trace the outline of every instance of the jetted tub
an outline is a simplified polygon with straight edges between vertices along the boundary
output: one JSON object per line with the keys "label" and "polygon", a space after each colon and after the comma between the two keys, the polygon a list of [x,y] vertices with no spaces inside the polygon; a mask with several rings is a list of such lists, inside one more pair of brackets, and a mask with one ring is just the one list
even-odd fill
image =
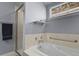
{"label": "jetted tub", "polygon": [[24,53],[25,53],[30,56],[79,56],[79,49],[68,47],[54,44],[46,43],[42,43],[38,45],[37,45],[25,50]]}

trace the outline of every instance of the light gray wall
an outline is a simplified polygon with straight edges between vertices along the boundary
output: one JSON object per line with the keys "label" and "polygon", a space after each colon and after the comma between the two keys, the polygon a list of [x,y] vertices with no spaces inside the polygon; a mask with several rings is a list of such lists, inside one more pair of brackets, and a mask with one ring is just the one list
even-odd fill
{"label": "light gray wall", "polygon": [[[0,55],[14,50],[14,39],[5,41],[2,40],[2,30],[1,32],[2,28],[2,23],[12,23],[14,28],[15,20],[15,4],[14,3],[6,2],[0,2]],[[8,28],[8,27],[7,26],[7,28]],[[13,33],[14,33],[14,32],[13,31]]]}
{"label": "light gray wall", "polygon": [[25,12],[26,10],[25,15],[25,26],[26,28],[25,29],[26,33],[24,34],[34,34],[42,32],[41,31],[42,26],[41,25],[30,23],[33,21],[41,20],[45,20],[46,18],[46,9],[44,5],[42,4],[44,3],[38,2],[26,2],[25,9],[26,7]]}
{"label": "light gray wall", "polygon": [[[78,34],[79,32],[78,30],[79,30],[79,14],[77,13],[77,15],[71,15],[71,16],[61,17],[61,18],[57,18],[50,23],[47,23],[45,29],[44,29],[44,32],[50,32],[51,33],[54,32],[54,33],[71,33],[71,34]],[[38,24],[26,23],[25,27],[27,28],[25,30],[26,32],[25,34],[36,34],[36,33],[39,33],[43,31],[43,26],[40,25],[37,25]],[[53,3],[46,5],[46,18],[49,18],[49,13],[48,13],[49,10],[53,6],[60,4],[60,3],[63,3],[61,2],[59,3],[59,2],[53,2]],[[28,19],[27,19],[27,17],[30,16],[26,13],[26,22],[27,22]],[[29,14],[32,14],[31,16],[32,16],[33,14],[32,14],[33,11],[31,13],[29,12]],[[34,17],[29,17],[29,19],[32,19],[33,20],[32,18]],[[31,7],[32,10],[33,10]],[[35,10],[35,9],[34,10]],[[38,15],[38,14],[37,15]]]}
{"label": "light gray wall", "polygon": [[43,26],[37,24],[30,23],[26,24],[25,28],[26,26],[26,34],[35,34],[43,32],[42,31]]}
{"label": "light gray wall", "polygon": [[[51,23],[47,23],[45,30],[45,32],[48,32],[53,33],[51,32],[56,33],[66,33],[75,34],[79,34],[79,13],[77,13],[74,15],[68,16],[54,19],[53,20]],[[54,5],[51,5],[51,4],[46,7],[50,9],[50,8]],[[48,11],[47,9],[47,15],[48,13],[49,15]],[[46,16],[49,17],[48,15]],[[54,4],[53,2],[52,4]],[[58,2],[57,4],[59,4]],[[56,4],[55,3],[55,5],[56,5]]]}
{"label": "light gray wall", "polygon": [[25,16],[26,20],[26,24],[27,23],[38,20],[42,20],[46,19],[46,15],[45,6],[44,7],[43,3],[39,2],[27,2],[26,5],[26,18]]}

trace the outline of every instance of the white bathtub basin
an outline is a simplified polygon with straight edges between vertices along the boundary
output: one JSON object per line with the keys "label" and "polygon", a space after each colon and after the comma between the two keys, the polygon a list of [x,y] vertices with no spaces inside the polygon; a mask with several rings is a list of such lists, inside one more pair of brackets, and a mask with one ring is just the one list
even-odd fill
{"label": "white bathtub basin", "polygon": [[34,46],[30,48],[25,50],[24,52],[29,55],[32,56],[79,56],[79,50],[75,48],[74,49],[69,47],[57,45],[56,44],[44,43],[39,44],[41,45]]}

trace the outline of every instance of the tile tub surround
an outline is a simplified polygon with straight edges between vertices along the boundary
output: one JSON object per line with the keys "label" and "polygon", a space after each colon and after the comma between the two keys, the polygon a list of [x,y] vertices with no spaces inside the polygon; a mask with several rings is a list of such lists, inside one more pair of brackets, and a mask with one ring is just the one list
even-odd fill
{"label": "tile tub surround", "polygon": [[38,44],[38,40],[40,40],[40,38],[41,34],[32,34],[30,35],[26,35],[25,38],[25,42],[24,40],[25,44],[25,49],[26,49]]}
{"label": "tile tub surround", "polygon": [[[50,42],[49,43],[61,45],[74,48],[78,48],[79,50],[79,36],[78,34],[68,34],[56,33],[47,33],[47,38],[46,42]],[[60,39],[63,39],[61,40],[50,39],[49,37]],[[73,40],[77,40],[78,42],[67,42],[70,41],[75,41]],[[63,40],[68,40],[66,41],[61,41]]]}
{"label": "tile tub surround", "polygon": [[[25,49],[29,48],[40,43],[37,43],[40,41],[38,40],[43,40],[43,42],[51,43],[54,44],[61,45],[74,48],[78,48],[79,50],[79,36],[78,34],[70,34],[56,33],[41,33],[37,34],[29,34],[25,36]],[[51,39],[49,37],[55,38],[57,39],[61,39],[63,40],[59,40]],[[73,40],[77,40],[78,42],[67,42],[70,41],[75,41]],[[42,36],[42,37],[41,38],[41,36]],[[65,40],[67,41],[64,41]]]}

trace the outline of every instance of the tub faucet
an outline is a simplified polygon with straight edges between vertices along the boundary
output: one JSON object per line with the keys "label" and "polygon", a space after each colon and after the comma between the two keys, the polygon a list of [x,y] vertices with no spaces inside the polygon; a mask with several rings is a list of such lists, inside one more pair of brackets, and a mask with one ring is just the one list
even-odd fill
{"label": "tub faucet", "polygon": [[43,43],[44,41],[41,35],[39,42],[38,40],[38,43]]}
{"label": "tub faucet", "polygon": [[44,41],[43,40],[39,40],[38,43],[43,43]]}

